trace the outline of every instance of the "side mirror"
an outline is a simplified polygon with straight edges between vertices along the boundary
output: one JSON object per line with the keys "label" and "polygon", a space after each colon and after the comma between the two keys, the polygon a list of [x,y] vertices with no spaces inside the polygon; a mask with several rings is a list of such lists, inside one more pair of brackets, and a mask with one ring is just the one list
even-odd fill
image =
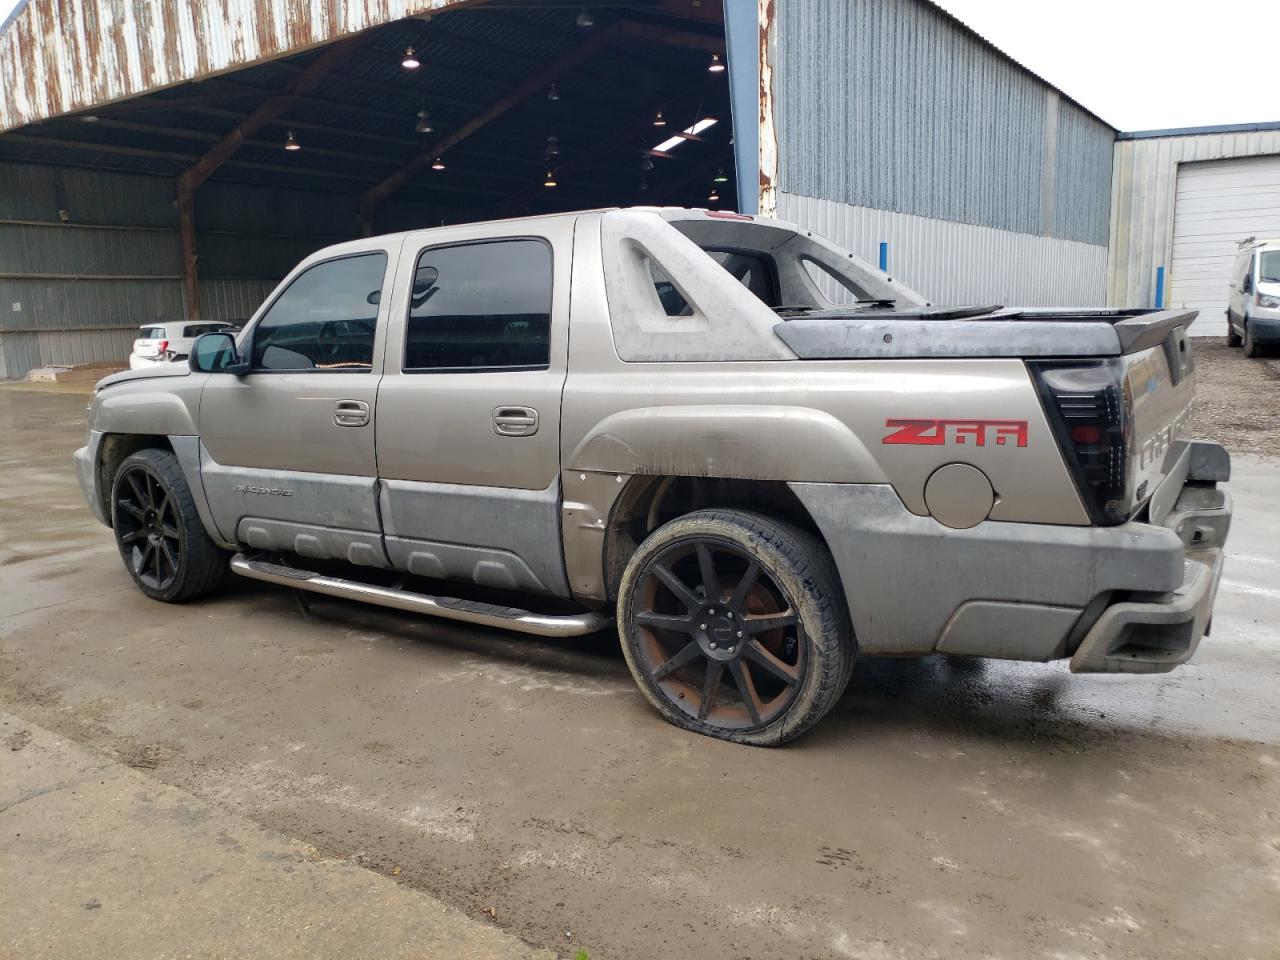
{"label": "side mirror", "polygon": [[189,365],[192,371],[206,373],[224,373],[241,376],[249,372],[250,365],[247,359],[242,359],[237,352],[235,340],[231,334],[223,332],[203,334],[195,340],[189,355]]}

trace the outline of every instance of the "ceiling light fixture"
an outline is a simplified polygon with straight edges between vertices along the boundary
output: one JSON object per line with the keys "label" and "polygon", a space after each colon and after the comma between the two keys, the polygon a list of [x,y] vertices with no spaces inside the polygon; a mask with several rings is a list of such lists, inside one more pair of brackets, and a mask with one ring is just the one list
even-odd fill
{"label": "ceiling light fixture", "polygon": [[416,70],[422,65],[417,57],[416,58],[414,47],[410,46],[406,48],[401,64],[404,69],[411,70]]}
{"label": "ceiling light fixture", "polygon": [[714,186],[710,192],[707,199],[711,202],[718,202],[720,198],[718,191]]}
{"label": "ceiling light fixture", "polygon": [[726,68],[724,63],[718,53],[713,53],[708,68],[708,72],[715,73],[719,73],[724,72]]}
{"label": "ceiling light fixture", "polygon": [[546,95],[546,99],[550,101],[560,101],[560,95],[557,86],[553,82],[548,89]]}
{"label": "ceiling light fixture", "polygon": [[98,122],[100,118],[96,115],[89,114],[81,117],[82,122],[90,123],[94,123]]}
{"label": "ceiling light fixture", "polygon": [[654,165],[653,161],[650,157],[646,156],[640,160],[640,168],[642,172],[648,172],[654,170]]}
{"label": "ceiling light fixture", "polygon": [[589,9],[584,7],[577,17],[575,22],[578,27],[585,28],[593,27],[595,24],[594,18]]}
{"label": "ceiling light fixture", "polygon": [[446,167],[441,157],[436,157],[431,166],[431,170],[440,171],[446,169]]}
{"label": "ceiling light fixture", "polygon": [[653,127],[665,127],[667,123],[662,111],[658,110],[653,121]]}
{"label": "ceiling light fixture", "polygon": [[288,130],[284,144],[284,149],[287,151],[297,151],[301,149],[300,145],[295,136],[294,131],[290,129]]}
{"label": "ceiling light fixture", "polygon": [[554,171],[548,169],[544,181],[544,187],[549,188],[554,188],[558,185]]}
{"label": "ceiling light fixture", "polygon": [[[691,126],[685,129],[682,133],[695,136],[705,131],[718,122],[716,118],[707,117],[697,121]],[[666,152],[686,141],[684,137],[677,135],[664,141],[652,149],[658,152]]]}
{"label": "ceiling light fixture", "polygon": [[724,168],[719,168],[713,180],[714,183],[719,184],[728,182],[728,178],[724,171]]}
{"label": "ceiling light fixture", "polygon": [[422,134],[428,134],[434,132],[434,128],[429,119],[429,113],[424,107],[417,112],[417,121],[415,127],[415,132]]}

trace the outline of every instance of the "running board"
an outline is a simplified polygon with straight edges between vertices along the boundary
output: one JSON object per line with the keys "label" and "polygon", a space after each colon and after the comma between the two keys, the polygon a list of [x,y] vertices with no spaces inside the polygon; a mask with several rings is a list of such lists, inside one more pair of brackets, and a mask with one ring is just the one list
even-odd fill
{"label": "running board", "polygon": [[248,557],[238,552],[231,560],[231,571],[247,578],[335,597],[350,599],[405,611],[547,637],[569,637],[589,634],[607,627],[611,619],[593,611],[566,616],[541,615],[521,609],[474,601],[421,594],[329,576]]}

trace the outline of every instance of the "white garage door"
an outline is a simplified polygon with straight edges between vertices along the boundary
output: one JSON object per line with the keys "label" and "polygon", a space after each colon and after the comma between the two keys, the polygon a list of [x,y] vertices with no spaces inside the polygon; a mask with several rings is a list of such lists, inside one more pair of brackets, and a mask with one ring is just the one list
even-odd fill
{"label": "white garage door", "polygon": [[1251,236],[1280,238],[1280,156],[1258,157],[1184,163],[1178,169],[1169,298],[1169,306],[1195,308],[1201,312],[1191,331],[1195,335],[1226,335],[1225,314],[1229,276],[1238,241]]}

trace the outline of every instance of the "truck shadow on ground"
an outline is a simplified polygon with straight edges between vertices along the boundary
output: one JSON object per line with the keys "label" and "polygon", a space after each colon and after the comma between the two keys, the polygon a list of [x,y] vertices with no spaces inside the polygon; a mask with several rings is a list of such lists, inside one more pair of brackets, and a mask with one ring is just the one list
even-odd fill
{"label": "truck shadow on ground", "polygon": [[[868,741],[903,732],[1049,749],[1113,749],[1123,753],[1127,744],[1151,744],[1152,738],[1187,739],[1143,724],[1117,722],[1117,718],[1133,711],[1126,703],[1138,684],[1145,699],[1157,677],[1073,677],[1064,661],[1050,664],[987,661],[931,656],[899,659],[861,658],[843,698],[833,712],[791,749],[812,749]],[[552,674],[617,690],[619,709],[649,712],[650,708],[636,692],[613,628],[587,636],[552,640],[405,613],[326,597],[293,595],[277,588],[242,581],[234,587],[235,594],[254,595],[256,601],[294,607],[302,618],[344,630],[378,631],[397,641],[457,652],[460,661],[480,659],[536,674]]]}

